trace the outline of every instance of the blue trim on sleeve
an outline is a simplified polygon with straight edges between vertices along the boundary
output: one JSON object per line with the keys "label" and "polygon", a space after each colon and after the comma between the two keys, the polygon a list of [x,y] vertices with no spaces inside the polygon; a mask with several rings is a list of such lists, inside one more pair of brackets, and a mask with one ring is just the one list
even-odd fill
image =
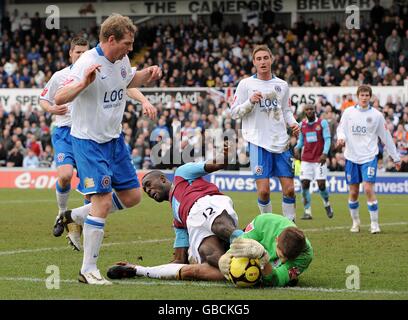
{"label": "blue trim on sleeve", "polygon": [[187,229],[178,228],[174,228],[175,234],[175,239],[173,247],[176,248],[189,247],[189,236],[187,230]]}
{"label": "blue trim on sleeve", "polygon": [[188,163],[179,167],[175,172],[174,176],[179,176],[186,180],[191,184],[192,182],[198,178],[199,178],[208,174],[209,173],[205,171],[205,162],[204,161],[200,162],[194,162]]}
{"label": "blue trim on sleeve", "polygon": [[323,153],[327,155],[329,153],[331,144],[331,135],[329,126],[328,121],[324,119],[321,123],[323,129],[323,133],[324,143]]}
{"label": "blue trim on sleeve", "polygon": [[297,149],[301,149],[304,145],[303,134],[301,133],[300,132],[298,141],[295,147]]}

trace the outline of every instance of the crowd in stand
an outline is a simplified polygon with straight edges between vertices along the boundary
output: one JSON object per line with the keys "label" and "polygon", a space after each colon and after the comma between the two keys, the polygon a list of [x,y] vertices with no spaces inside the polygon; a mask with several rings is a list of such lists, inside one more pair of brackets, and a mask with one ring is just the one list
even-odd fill
{"label": "crowd in stand", "polygon": [[[328,26],[322,26],[316,21],[304,21],[301,16],[292,29],[286,28],[266,12],[252,23],[245,19],[243,25],[223,25],[220,12],[211,16],[215,20],[208,24],[199,18],[187,24],[169,25],[145,25],[140,28],[134,48],[149,47],[139,64],[139,69],[156,63],[163,69],[163,78],[157,83],[157,87],[213,87],[218,88],[235,87],[242,78],[255,72],[251,59],[253,44],[266,43],[275,55],[274,74],[287,81],[290,86],[354,86],[362,84],[379,85],[403,85],[403,81],[408,78],[408,7],[399,7],[387,12],[377,5],[372,9],[370,22],[362,23],[360,30],[348,30],[333,20]],[[249,165],[247,146],[240,134],[240,121],[232,119],[229,112],[229,105],[227,99],[215,100],[208,94],[199,98],[197,103],[180,103],[174,100],[166,104],[157,103],[158,117],[155,122],[141,116],[140,105],[128,103],[123,122],[123,129],[135,168],[169,168],[192,159],[212,157],[222,143],[222,135],[232,137],[236,142],[236,164],[230,164],[230,170]],[[65,29],[57,31],[45,29],[37,13],[32,19],[26,13],[20,17],[18,12],[14,12],[9,16],[4,16],[1,21],[0,56],[0,88],[42,88],[54,72],[68,65],[68,50],[73,33]],[[28,106],[14,105],[8,113],[0,103],[0,166],[48,167],[53,166],[53,152],[50,138],[54,127],[52,115]],[[373,105],[384,113],[388,127],[402,156],[408,158],[408,103],[404,105],[400,99],[391,100],[382,106],[375,98]],[[318,116],[328,119],[333,137],[342,111],[355,103],[350,93],[334,103],[321,98],[317,103]],[[345,162],[342,150],[336,150],[333,143],[328,163],[330,170],[343,170]],[[96,26],[80,33],[90,41],[91,48],[97,44],[97,30]],[[393,171],[392,162],[379,163],[380,171]],[[296,111],[298,121],[302,119],[301,105]]]}

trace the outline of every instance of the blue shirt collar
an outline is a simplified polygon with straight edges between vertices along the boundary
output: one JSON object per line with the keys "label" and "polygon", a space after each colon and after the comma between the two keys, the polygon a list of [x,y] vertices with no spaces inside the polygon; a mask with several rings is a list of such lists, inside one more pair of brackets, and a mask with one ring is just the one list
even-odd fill
{"label": "blue shirt collar", "polygon": [[102,48],[101,49],[99,42],[95,48],[97,52],[100,56],[104,56],[104,54]]}
{"label": "blue shirt collar", "polygon": [[361,111],[367,111],[371,109],[372,108],[371,104],[369,104],[367,109],[364,109],[357,104],[356,103],[355,108],[356,108]]}

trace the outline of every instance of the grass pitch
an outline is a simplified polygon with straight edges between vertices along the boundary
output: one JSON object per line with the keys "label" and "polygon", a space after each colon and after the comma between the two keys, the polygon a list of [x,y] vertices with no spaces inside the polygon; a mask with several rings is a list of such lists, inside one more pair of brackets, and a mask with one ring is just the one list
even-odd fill
{"label": "grass pitch", "polygon": [[[360,216],[363,224],[360,234],[351,234],[349,230],[351,223],[348,211],[346,195],[330,195],[335,214],[331,220],[326,217],[319,195],[312,195],[313,220],[306,221],[301,220],[302,211],[301,196],[297,195],[297,223],[310,240],[314,249],[315,257],[309,268],[300,278],[298,288],[258,288],[240,289],[227,282],[166,281],[141,278],[114,282],[114,286],[102,287],[87,286],[76,282],[82,259],[82,253],[71,251],[64,236],[55,239],[52,235],[52,227],[57,210],[54,190],[12,190],[0,189],[0,299],[135,299],[139,300],[168,299],[186,300],[205,299],[237,299],[241,300],[262,299],[408,299],[408,249],[408,196],[379,196],[381,234],[373,235],[369,234],[369,217],[364,196],[360,200]],[[173,230],[171,226],[172,218],[169,203],[158,204],[144,195],[141,205],[123,212],[113,214],[108,218],[105,230],[105,237],[98,264],[101,272],[105,273],[108,267],[118,260],[126,260],[144,265],[155,265],[169,262],[172,258]],[[229,193],[233,200],[240,219],[240,227],[245,227],[258,212],[255,193]],[[345,287],[347,279],[351,274],[345,272],[348,266],[357,266],[360,273],[360,290],[350,290]],[[46,280],[50,275],[46,268],[51,265],[59,267],[61,281],[59,289],[47,289]],[[281,194],[272,194],[272,202],[275,213],[281,213]],[[71,208],[81,206],[82,200],[79,194],[72,192],[69,204]]]}

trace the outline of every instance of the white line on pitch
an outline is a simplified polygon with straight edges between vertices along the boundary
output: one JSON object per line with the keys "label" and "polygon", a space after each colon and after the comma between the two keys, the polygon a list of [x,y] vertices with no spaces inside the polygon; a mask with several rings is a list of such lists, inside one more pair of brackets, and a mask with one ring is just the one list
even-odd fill
{"label": "white line on pitch", "polygon": [[[305,232],[317,232],[324,231],[339,230],[348,229],[351,227],[349,226],[334,226],[332,227],[314,228],[309,228],[301,229]],[[389,223],[380,223],[380,226],[388,226],[407,225],[408,223],[408,222],[391,222]],[[368,225],[361,225],[361,227],[369,227],[370,225],[366,224]]]}
{"label": "white line on pitch", "polygon": [[[63,246],[65,247],[49,247],[33,249],[20,249],[8,251],[0,251],[0,256],[5,255],[11,255],[23,253],[30,253],[48,251],[57,251],[61,250],[68,249],[72,250],[72,247],[68,246]],[[102,244],[103,247],[107,247],[119,245],[138,244],[156,243],[165,242],[172,240],[174,239],[170,238],[165,238],[163,239],[138,240],[133,241],[121,242],[108,243]]]}
{"label": "white line on pitch", "polygon": [[[6,251],[0,251],[0,256],[5,255],[11,255],[23,253],[29,253],[49,251],[57,251],[67,249],[73,249],[67,245],[63,247],[50,247],[31,249],[21,249]],[[126,242],[106,243],[102,244],[102,246],[107,247],[119,245],[135,244],[152,243],[157,243],[169,241],[174,240],[171,238],[167,238],[163,239],[138,240]],[[339,226],[335,227],[313,228],[301,229],[306,232],[321,232],[335,230],[339,230],[348,229],[350,226]],[[389,223],[382,223],[381,226],[390,226],[407,225],[408,222],[393,222]],[[370,225],[362,225],[362,227],[367,227]]]}
{"label": "white line on pitch", "polygon": [[[262,289],[265,290],[294,291],[315,292],[334,293],[369,294],[379,294],[402,295],[408,295],[408,291],[379,290],[355,290],[331,288],[315,287],[300,287],[278,288],[267,287]],[[114,281],[112,282],[118,285],[156,286],[158,285],[181,286],[208,287],[216,287],[233,288],[232,284],[215,282],[181,281],[169,281],[163,280],[143,281],[145,280],[132,281],[126,280],[128,281]],[[37,282],[45,282],[45,278],[14,277],[13,277],[0,277],[0,281],[14,281]],[[59,280],[63,283],[71,283],[75,284],[79,281],[71,279]]]}

